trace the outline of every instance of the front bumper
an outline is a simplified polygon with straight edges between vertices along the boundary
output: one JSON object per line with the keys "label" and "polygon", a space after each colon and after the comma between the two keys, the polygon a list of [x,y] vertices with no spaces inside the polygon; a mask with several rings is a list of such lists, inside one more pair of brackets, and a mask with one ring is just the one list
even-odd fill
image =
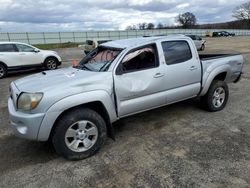
{"label": "front bumper", "polygon": [[14,130],[16,136],[27,139],[32,140],[37,140],[39,129],[45,114],[41,113],[35,114],[30,114],[24,113],[17,111],[16,110],[13,104],[13,102],[11,98],[9,98],[8,101],[8,111],[9,109],[10,122]]}

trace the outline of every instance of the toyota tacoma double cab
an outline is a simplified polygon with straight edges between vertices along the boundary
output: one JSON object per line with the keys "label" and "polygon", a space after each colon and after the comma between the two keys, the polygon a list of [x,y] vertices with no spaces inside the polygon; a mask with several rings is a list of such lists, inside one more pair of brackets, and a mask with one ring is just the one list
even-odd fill
{"label": "toyota tacoma double cab", "polygon": [[70,160],[82,159],[93,155],[100,149],[108,135],[114,136],[112,124],[121,118],[145,111],[191,98],[200,97],[202,106],[210,112],[221,111],[227,103],[229,94],[228,83],[238,81],[241,76],[244,60],[241,54],[213,54],[199,55],[195,45],[191,38],[181,35],[172,36],[137,38],[112,41],[102,44],[92,51],[75,66],[52,71],[46,71],[22,78],[11,83],[10,88],[10,97],[8,101],[8,106],[11,124],[14,128],[16,135],[22,138],[39,141],[45,141],[50,140],[58,154]]}

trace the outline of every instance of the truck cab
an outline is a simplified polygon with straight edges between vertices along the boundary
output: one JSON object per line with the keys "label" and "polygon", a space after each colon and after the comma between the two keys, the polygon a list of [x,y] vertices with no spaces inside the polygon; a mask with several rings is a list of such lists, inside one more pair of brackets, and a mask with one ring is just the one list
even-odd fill
{"label": "truck cab", "polygon": [[172,103],[180,100],[194,97],[198,94],[201,86],[201,67],[196,49],[194,48],[193,43],[190,39],[176,40],[175,39],[171,40],[162,38],[156,41],[150,41],[142,45],[133,45],[133,48],[128,48],[121,58],[120,62],[113,67],[114,82],[117,100],[118,113],[119,117],[122,117],[142,111]]}

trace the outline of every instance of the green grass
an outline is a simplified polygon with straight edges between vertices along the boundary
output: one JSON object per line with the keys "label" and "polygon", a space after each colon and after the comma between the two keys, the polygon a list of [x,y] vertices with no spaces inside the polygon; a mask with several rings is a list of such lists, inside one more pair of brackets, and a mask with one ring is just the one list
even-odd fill
{"label": "green grass", "polygon": [[68,43],[53,44],[39,44],[33,45],[36,47],[40,49],[47,50],[58,48],[69,48],[76,47],[80,44],[79,43],[75,43],[67,42]]}

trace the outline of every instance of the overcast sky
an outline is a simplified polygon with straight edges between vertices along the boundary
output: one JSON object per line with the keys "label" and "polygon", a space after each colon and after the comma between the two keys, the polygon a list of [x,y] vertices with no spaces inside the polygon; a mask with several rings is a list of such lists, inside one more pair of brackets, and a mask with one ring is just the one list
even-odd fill
{"label": "overcast sky", "polygon": [[193,13],[196,15],[198,23],[208,23],[229,21],[233,20],[231,15],[233,9],[237,6],[247,1],[245,0],[236,0],[232,1],[224,0],[192,0],[188,1],[182,0],[48,0],[0,0],[0,31],[4,32],[8,31],[12,32],[35,31],[70,31],[93,30],[108,30],[125,29],[128,25],[135,24],[142,22],[151,22],[157,25],[160,21],[163,24],[171,25],[175,24],[175,18],[179,13],[183,13],[188,11]]}

